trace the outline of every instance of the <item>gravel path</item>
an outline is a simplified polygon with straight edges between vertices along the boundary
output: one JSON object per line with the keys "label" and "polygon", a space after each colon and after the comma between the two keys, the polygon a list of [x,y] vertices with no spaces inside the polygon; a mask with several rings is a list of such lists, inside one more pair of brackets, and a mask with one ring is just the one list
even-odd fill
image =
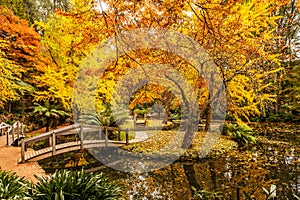
{"label": "gravel path", "polygon": [[40,176],[44,176],[46,175],[43,169],[39,166],[37,162],[27,162],[24,164],[18,164],[17,161],[20,157],[21,153],[21,148],[19,147],[10,147],[6,146],[6,140],[5,136],[0,136],[0,168],[3,170],[16,172],[20,177],[25,177],[35,182],[38,180],[33,176],[35,175]]}

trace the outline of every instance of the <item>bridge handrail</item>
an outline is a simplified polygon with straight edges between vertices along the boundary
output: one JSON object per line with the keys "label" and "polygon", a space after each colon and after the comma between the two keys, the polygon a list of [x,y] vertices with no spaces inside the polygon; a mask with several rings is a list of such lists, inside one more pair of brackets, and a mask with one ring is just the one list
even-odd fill
{"label": "bridge handrail", "polygon": [[[49,138],[50,147],[52,147],[52,151],[53,155],[55,155],[56,147],[56,136],[60,135],[73,134],[78,134],[79,132],[80,138],[84,138],[83,137],[84,128],[90,129],[87,131],[90,131],[94,129],[96,131],[104,130],[105,132],[105,144],[107,147],[108,143],[108,130],[117,131],[121,131],[121,129],[117,127],[108,127],[96,125],[92,125],[80,123],[81,124],[77,123],[77,124],[70,125],[62,128],[50,131],[46,133],[40,134],[40,135],[29,138],[23,140],[21,144],[21,162],[24,163],[25,161],[25,157],[26,145],[43,139],[47,139]],[[126,130],[126,144],[128,144],[129,140],[128,134],[128,130]],[[75,130],[79,128],[78,132],[68,133],[68,131]],[[83,140],[80,140],[81,149],[83,149],[83,144],[84,146]]]}
{"label": "bridge handrail", "polygon": [[79,128],[80,128],[80,124],[74,124],[72,125],[71,125],[55,130],[50,131],[46,133],[43,133],[39,135],[24,139],[22,143],[27,144],[28,144],[38,141],[42,139],[46,139],[50,137],[54,134],[57,136],[58,135],[64,134],[65,132]]}
{"label": "bridge handrail", "polygon": [[[6,140],[7,146],[10,146],[16,140],[18,140],[23,137],[24,129],[24,125],[20,121],[16,121],[13,125],[10,125],[6,123],[2,122],[0,125],[0,127],[1,131],[3,131],[4,128],[7,128],[6,133]],[[10,142],[10,134],[12,139]],[[17,129],[17,130],[15,133],[15,129]],[[15,139],[15,134],[16,134],[16,138]]]}
{"label": "bridge handrail", "polygon": [[12,126],[4,122],[1,122],[0,125],[0,129],[11,127]]}

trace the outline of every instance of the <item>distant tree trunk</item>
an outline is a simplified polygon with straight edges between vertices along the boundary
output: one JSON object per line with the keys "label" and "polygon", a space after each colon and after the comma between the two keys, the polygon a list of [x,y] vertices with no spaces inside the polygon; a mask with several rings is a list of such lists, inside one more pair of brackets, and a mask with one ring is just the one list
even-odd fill
{"label": "distant tree trunk", "polygon": [[213,82],[212,84],[213,78],[213,74],[211,74],[209,86],[209,90],[208,103],[206,108],[207,110],[206,122],[205,127],[205,131],[209,131],[210,123],[211,125],[212,115],[212,106],[213,90]]}
{"label": "distant tree trunk", "polygon": [[50,131],[51,119],[50,118],[46,118],[46,132],[49,132]]}
{"label": "distant tree trunk", "polygon": [[11,109],[12,105],[11,107],[11,102],[9,102],[8,108],[8,112],[11,113]]}
{"label": "distant tree trunk", "polygon": [[182,145],[182,148],[188,149],[186,148],[192,148],[192,142],[194,138],[195,133],[191,130],[189,129],[186,130],[186,131]]}
{"label": "distant tree trunk", "polygon": [[166,113],[165,120],[165,124],[167,124],[169,120],[170,107],[170,103],[167,104]]}
{"label": "distant tree trunk", "polygon": [[207,113],[206,117],[205,130],[206,131],[208,131],[211,123],[212,117],[212,112],[211,103],[208,103],[207,107],[206,108],[206,115]]}

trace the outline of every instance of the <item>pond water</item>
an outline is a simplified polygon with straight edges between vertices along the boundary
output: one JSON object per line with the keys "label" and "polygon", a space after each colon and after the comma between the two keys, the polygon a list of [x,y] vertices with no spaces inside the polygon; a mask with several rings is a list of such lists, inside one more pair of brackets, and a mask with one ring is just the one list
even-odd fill
{"label": "pond water", "polygon": [[[239,194],[243,200],[244,191],[258,199],[266,199],[266,193],[263,188],[269,191],[272,184],[276,186],[276,193],[277,199],[294,199],[293,194],[300,195],[300,153],[294,147],[288,150],[268,147],[266,149],[258,151],[233,151],[224,156],[190,162],[176,162],[164,168],[152,172],[140,174],[135,174],[120,172],[107,167],[99,170],[110,177],[119,181],[127,186],[126,199],[190,199],[194,196],[206,197],[211,200],[213,195],[219,196],[219,199],[237,199]],[[53,159],[51,163],[56,163],[57,165],[50,168],[45,166],[45,160],[41,161],[48,172],[52,172],[54,169],[61,168],[64,162],[64,167],[69,162],[67,158],[73,158],[67,155],[63,160],[62,155],[57,157],[57,163]],[[101,165],[95,161],[91,161],[90,155],[86,151],[85,158],[91,162],[90,167],[95,167]]]}
{"label": "pond water", "polygon": [[[220,155],[211,155],[211,157],[192,161],[176,162],[164,168],[151,172],[140,174],[136,174],[120,172],[108,167],[103,167],[99,171],[120,182],[126,186],[125,199],[176,199],[182,200],[187,199],[246,199],[245,193],[249,194],[254,199],[267,199],[267,192],[273,191],[272,195],[276,195],[276,199],[296,199],[295,195],[300,196],[300,157],[299,138],[297,135],[290,144],[285,142],[262,144],[257,144],[253,149],[236,150]],[[69,167],[73,156],[79,153],[60,155],[40,161],[40,164],[49,172],[53,172],[53,169]],[[83,152],[84,160],[89,163],[87,167],[93,167],[102,166],[87,152]]]}

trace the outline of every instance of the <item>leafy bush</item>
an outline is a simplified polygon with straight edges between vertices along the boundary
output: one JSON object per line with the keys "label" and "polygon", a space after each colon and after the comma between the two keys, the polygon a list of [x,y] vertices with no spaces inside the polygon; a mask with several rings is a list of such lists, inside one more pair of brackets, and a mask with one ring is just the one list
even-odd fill
{"label": "leafy bush", "polygon": [[252,144],[256,142],[256,138],[253,135],[252,129],[249,127],[245,125],[231,124],[225,124],[223,128],[223,132],[227,135],[231,136],[233,139],[233,140],[237,142],[240,147],[243,146],[247,146],[248,144]]}
{"label": "leafy bush", "polygon": [[193,199],[198,200],[198,199],[205,200],[212,200],[217,199],[215,200],[220,200],[224,199],[223,195],[222,195],[218,192],[213,191],[199,190],[196,191],[194,187],[193,189],[194,191]]}
{"label": "leafy bush", "polygon": [[61,171],[57,171],[51,176],[47,178],[43,177],[39,177],[38,180],[39,180],[35,187],[35,192],[34,197],[39,200],[49,200],[53,199],[58,200],[62,200],[66,199],[71,200],[105,199],[120,199],[122,192],[122,188],[116,185],[115,181],[110,181],[101,174],[86,173],[84,170],[80,171],[68,171],[65,170]]}
{"label": "leafy bush", "polygon": [[295,123],[300,121],[300,117],[297,116],[299,115],[295,113],[293,114],[288,113],[284,112],[281,112],[277,113],[269,112],[267,116],[259,116],[252,119],[252,121],[263,122],[290,122]]}
{"label": "leafy bush", "polygon": [[0,199],[31,199],[29,196],[30,186],[29,188],[30,183],[23,178],[17,177],[19,176],[15,173],[13,172],[1,171],[0,169]]}
{"label": "leafy bush", "polygon": [[179,113],[171,113],[169,117],[170,120],[180,120],[181,118],[181,114]]}
{"label": "leafy bush", "polygon": [[142,115],[146,114],[148,111],[147,109],[136,109],[135,108],[134,113]]}

